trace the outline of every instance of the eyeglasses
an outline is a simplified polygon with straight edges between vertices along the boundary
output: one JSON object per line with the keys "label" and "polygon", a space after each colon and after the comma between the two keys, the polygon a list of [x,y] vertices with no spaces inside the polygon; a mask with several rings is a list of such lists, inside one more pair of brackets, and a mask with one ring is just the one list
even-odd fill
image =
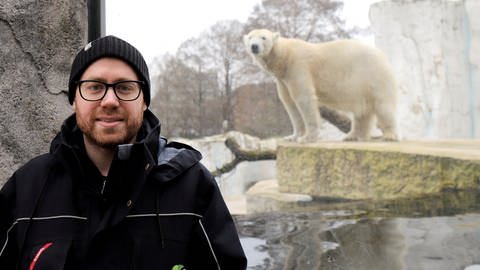
{"label": "eyeglasses", "polygon": [[113,87],[112,88],[115,94],[118,99],[124,101],[132,101],[137,99],[140,95],[141,89],[145,82],[139,81],[129,80],[116,82],[111,84],[100,81],[94,80],[83,80],[78,82],[79,91],[82,98],[87,101],[97,101],[102,100],[105,96],[109,87]]}

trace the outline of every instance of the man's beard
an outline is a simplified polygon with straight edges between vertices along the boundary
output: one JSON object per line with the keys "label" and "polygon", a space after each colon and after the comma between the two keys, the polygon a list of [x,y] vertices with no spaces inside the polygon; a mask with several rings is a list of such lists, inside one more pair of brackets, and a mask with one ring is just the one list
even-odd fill
{"label": "man's beard", "polygon": [[95,115],[91,114],[89,119],[84,119],[77,116],[77,124],[80,129],[84,135],[84,139],[89,141],[89,143],[106,149],[112,149],[121,144],[126,144],[134,142],[137,134],[142,124],[143,120],[143,112],[140,118],[135,119],[135,117],[128,117],[125,122],[126,126],[120,130],[116,130],[115,128],[102,128],[95,125]]}

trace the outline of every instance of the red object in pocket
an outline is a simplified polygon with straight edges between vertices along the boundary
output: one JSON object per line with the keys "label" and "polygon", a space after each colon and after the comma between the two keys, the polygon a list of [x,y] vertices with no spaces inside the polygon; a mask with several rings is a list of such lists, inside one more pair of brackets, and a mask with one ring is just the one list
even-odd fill
{"label": "red object in pocket", "polygon": [[32,261],[29,267],[29,270],[33,270],[34,268],[36,263],[43,252],[53,244],[54,243],[51,242],[47,243],[40,248],[35,255],[35,256]]}

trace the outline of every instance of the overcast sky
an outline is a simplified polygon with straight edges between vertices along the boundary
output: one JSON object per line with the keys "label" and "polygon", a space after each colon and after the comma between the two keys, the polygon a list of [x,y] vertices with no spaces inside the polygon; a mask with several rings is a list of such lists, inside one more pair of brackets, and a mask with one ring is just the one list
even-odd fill
{"label": "overcast sky", "polygon": [[[140,50],[149,64],[153,58],[167,52],[174,53],[179,45],[188,38],[195,37],[219,20],[236,19],[244,23],[255,6],[261,0],[139,0],[106,0],[106,33],[115,35],[131,43]],[[365,26],[369,24],[368,17],[368,8],[371,3],[378,0],[345,0],[344,13],[347,19],[347,24]]]}

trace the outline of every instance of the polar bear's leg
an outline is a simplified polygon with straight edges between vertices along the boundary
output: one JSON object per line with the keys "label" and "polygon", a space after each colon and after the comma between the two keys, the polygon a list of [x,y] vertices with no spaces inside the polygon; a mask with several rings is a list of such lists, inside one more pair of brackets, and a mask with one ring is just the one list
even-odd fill
{"label": "polar bear's leg", "polygon": [[354,115],[352,123],[351,132],[342,140],[347,141],[366,141],[370,139],[370,133],[372,129],[374,124],[375,116],[372,112],[368,114],[358,115]]}
{"label": "polar bear's leg", "polygon": [[282,103],[290,119],[293,129],[293,134],[289,136],[285,137],[285,139],[290,141],[295,140],[300,137],[304,135],[305,131],[305,127],[300,113],[297,108],[295,103],[290,94],[285,84],[278,80],[276,82],[277,92]]}
{"label": "polar bear's leg", "polygon": [[320,140],[320,128],[322,123],[322,119],[320,115],[317,98],[314,94],[315,90],[312,88],[310,89],[296,89],[297,91],[293,91],[291,94],[294,101],[298,109],[299,110],[305,126],[305,134],[297,140],[300,142],[314,142]]}
{"label": "polar bear's leg", "polygon": [[377,110],[378,127],[380,128],[383,134],[383,140],[388,141],[396,141],[399,139],[398,136],[397,123],[396,110],[394,105],[390,104],[385,104],[378,107]]}

